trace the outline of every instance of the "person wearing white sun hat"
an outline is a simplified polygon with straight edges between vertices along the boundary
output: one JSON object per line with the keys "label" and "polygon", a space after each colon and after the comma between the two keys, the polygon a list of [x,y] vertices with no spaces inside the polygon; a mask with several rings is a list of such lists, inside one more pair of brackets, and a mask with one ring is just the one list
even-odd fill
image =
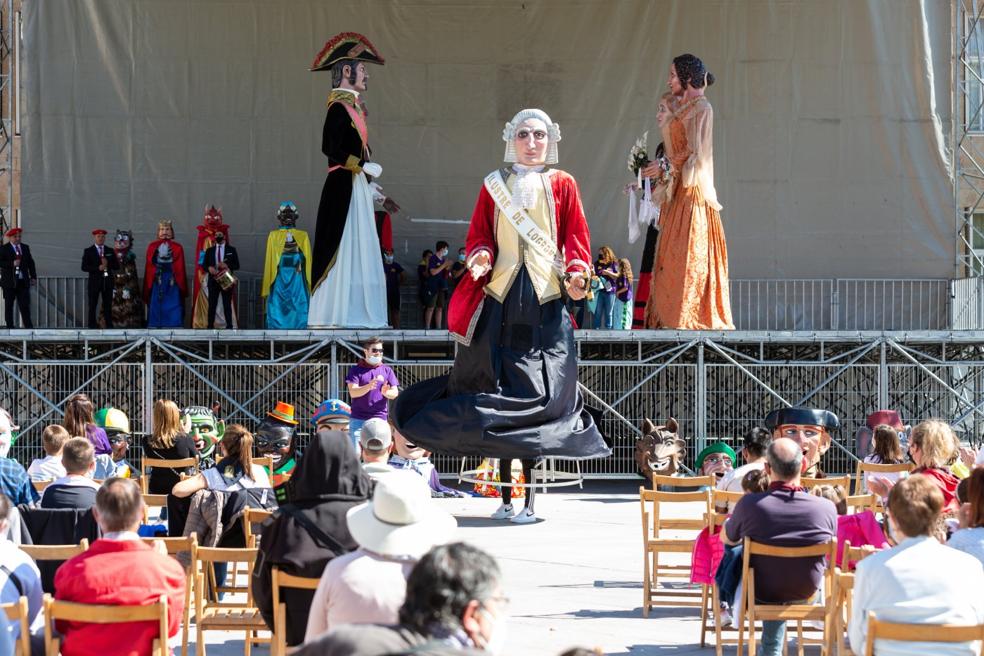
{"label": "person wearing white sun hat", "polygon": [[450,541],[456,529],[454,517],[440,509],[431,499],[430,490],[425,481],[412,472],[395,471],[378,480],[372,500],[350,509],[347,514],[348,529],[360,548],[329,562],[319,583],[311,605],[305,638],[307,643],[340,624],[395,624],[406,593],[406,578],[415,563],[432,547]]}

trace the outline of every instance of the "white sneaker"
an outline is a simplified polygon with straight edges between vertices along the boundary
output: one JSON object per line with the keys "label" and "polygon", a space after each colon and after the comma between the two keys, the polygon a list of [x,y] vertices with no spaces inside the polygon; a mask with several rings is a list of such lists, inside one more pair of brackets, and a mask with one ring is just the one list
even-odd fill
{"label": "white sneaker", "polygon": [[514,517],[515,511],[512,505],[503,504],[489,517],[494,520],[500,520]]}
{"label": "white sneaker", "polygon": [[524,508],[521,512],[510,520],[513,523],[520,524],[524,524],[535,523],[537,520],[534,512],[528,510]]}
{"label": "white sneaker", "polygon": [[720,607],[719,613],[720,623],[722,627],[728,627],[733,626],[734,622],[732,615],[729,608],[725,604]]}

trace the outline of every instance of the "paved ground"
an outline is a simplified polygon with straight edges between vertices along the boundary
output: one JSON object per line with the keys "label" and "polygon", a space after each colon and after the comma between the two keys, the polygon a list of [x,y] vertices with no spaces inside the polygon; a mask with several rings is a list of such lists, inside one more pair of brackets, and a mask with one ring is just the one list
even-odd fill
{"label": "paved ground", "polygon": [[[638,482],[592,482],[582,491],[573,488],[537,495],[536,510],[543,520],[534,525],[519,526],[486,519],[497,506],[497,500],[473,498],[436,501],[458,518],[459,538],[487,549],[497,558],[505,574],[505,592],[511,599],[509,630],[506,654],[553,656],[572,646],[600,647],[607,655],[667,655],[714,654],[713,648],[700,649],[698,609],[655,608],[648,619],[642,618],[642,556]],[[207,638],[210,655],[242,654],[242,638],[222,643],[223,633],[212,633]],[[268,653],[265,648],[253,650],[258,654]]]}

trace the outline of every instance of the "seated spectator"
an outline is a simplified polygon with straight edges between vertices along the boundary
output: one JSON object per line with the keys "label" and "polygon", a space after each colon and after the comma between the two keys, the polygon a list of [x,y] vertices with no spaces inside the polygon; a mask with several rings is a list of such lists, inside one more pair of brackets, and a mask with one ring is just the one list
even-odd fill
{"label": "seated spectator", "polygon": [[62,463],[62,449],[71,436],[61,425],[54,424],[46,427],[42,434],[42,445],[46,455],[41,459],[33,460],[27,471],[32,481],[48,481],[60,478],[66,475],[66,471]]}
{"label": "seated spectator", "polygon": [[445,486],[441,483],[439,473],[430,459],[430,452],[408,441],[390,421],[390,427],[393,440],[393,447],[389,461],[389,464],[393,469],[411,471],[422,477],[427,483],[431,491],[431,496],[436,498],[459,497],[467,496],[464,492]]}
{"label": "seated spectator", "polygon": [[95,455],[110,454],[111,450],[107,436],[104,430],[96,425],[94,421],[94,405],[86,394],[75,394],[66,401],[63,425],[71,437],[84,437],[89,440],[95,450]]}
{"label": "seated spectator", "polygon": [[253,447],[253,435],[241,424],[233,424],[227,427],[219,446],[221,458],[215,467],[208,468],[191,477],[176,483],[171,492],[177,498],[189,497],[199,490],[208,489],[218,491],[234,491],[255,488],[272,488],[266,469],[260,465],[253,463],[252,455]]}
{"label": "seated spectator", "polygon": [[[172,400],[158,399],[154,405],[152,413],[152,434],[148,436],[144,453],[146,458],[173,460],[198,456],[195,440],[183,431],[178,407]],[[178,470],[171,468],[153,467],[149,473],[148,490],[150,494],[168,494],[180,479],[182,473],[193,473],[194,469]]]}
{"label": "seated spectator", "polygon": [[742,478],[751,471],[763,471],[765,467],[767,449],[773,438],[767,429],[755,427],[745,435],[741,454],[744,464],[739,467],[726,472],[724,476],[718,481],[717,489],[727,491],[742,491]]}
{"label": "seated spectator", "polygon": [[39,500],[40,496],[33,486],[27,472],[21,464],[12,458],[0,457],[0,492],[6,496],[14,506],[24,504],[32,506]]}
{"label": "seated spectator", "polygon": [[[835,538],[837,529],[835,507],[827,501],[811,495],[799,485],[804,462],[804,449],[790,438],[776,438],[768,448],[766,469],[772,481],[768,492],[746,495],[738,502],[721,535],[725,544],[738,545],[746,536],[759,543],[789,547],[806,546],[826,543]],[[750,564],[754,570],[756,594],[760,603],[782,604],[805,603],[814,597],[821,583],[826,564],[823,557],[794,559],[754,556]],[[777,656],[783,652],[786,623],[781,620],[763,621],[762,656]]]}
{"label": "seated spectator", "polygon": [[433,546],[448,541],[456,527],[455,518],[433,505],[428,487],[417,475],[407,472],[393,472],[378,480],[371,501],[347,512],[347,525],[359,548],[329,562],[320,581],[310,608],[305,638],[306,643],[342,624],[395,623],[406,593],[406,578],[416,561]]}
{"label": "seated spectator", "polygon": [[[959,481],[950,471],[946,463],[953,456],[955,437],[950,425],[940,420],[932,419],[921,422],[913,428],[909,441],[909,455],[917,467],[911,472],[911,476],[921,475],[930,479],[940,490],[944,498],[943,515],[953,515],[960,509],[956,496],[956,491]],[[891,480],[883,477],[875,476],[868,483],[869,490],[873,493],[880,495],[883,499],[887,497],[894,484]]]}
{"label": "seated spectator", "polygon": [[[358,545],[350,533],[346,521],[346,512],[370,499],[372,482],[361,467],[349,441],[332,431],[320,431],[308,446],[289,483],[289,503],[283,504],[264,528],[259,547],[260,554],[251,584],[255,602],[269,627],[273,626],[272,569],[275,565],[288,574],[313,578],[321,577],[327,564],[335,558],[356,549]],[[286,642],[291,646],[301,644],[304,640],[308,617],[314,594],[311,590],[281,589],[281,598],[287,609]]]}
{"label": "seated spectator", "polygon": [[176,635],[181,627],[184,603],[185,573],[180,565],[167,555],[162,544],[151,546],[144,543],[137,533],[143,514],[143,502],[139,486],[131,480],[111,477],[98,491],[94,512],[103,535],[85,552],[65,562],[58,570],[55,577],[55,599],[90,604],[145,606],[156,602],[161,595],[167,595],[168,611],[168,636],[158,636],[158,621],[147,621],[118,624],[100,624],[58,621],[56,628],[63,636],[61,653],[74,656],[103,656],[120,653],[124,645],[126,653],[150,656],[153,641],[159,637],[163,640]]}
{"label": "seated spectator", "polygon": [[18,430],[20,427],[14,424],[12,416],[7,410],[0,408],[0,458],[6,458],[12,445],[13,439],[13,431]]}
{"label": "seated spectator", "polygon": [[[0,494],[0,604],[15,603],[22,595],[28,598],[28,622],[32,633],[43,628],[42,600],[43,594],[40,571],[34,561],[23,551],[6,537],[8,530],[10,513],[15,510],[6,496]],[[16,641],[20,635],[20,623],[11,624],[9,635]]]}
{"label": "seated spectator", "polygon": [[741,479],[741,487],[743,494],[758,493],[763,493],[767,492],[771,483],[770,477],[765,470],[756,470],[754,469],[747,472]]}
{"label": "seated spectator", "polygon": [[[873,612],[879,620],[918,624],[984,624],[984,567],[972,556],[941,544],[931,536],[937,525],[944,502],[943,492],[930,476],[910,476],[893,487],[888,498],[888,522],[891,534],[898,545],[872,555],[858,563],[854,589],[852,616],[849,625],[850,646],[855,653],[863,653],[866,642],[868,612]],[[878,639],[874,651],[880,656],[898,656],[914,654],[932,654],[936,656],[969,656],[979,653],[973,643],[900,643]]]}
{"label": "seated spectator", "polygon": [[360,437],[361,453],[363,464],[363,468],[371,477],[375,478],[395,470],[388,463],[393,445],[392,431],[389,424],[385,419],[373,418],[366,421],[362,428]]}
{"label": "seated spectator", "polygon": [[947,543],[951,547],[972,555],[984,564],[984,468],[976,468],[966,480],[966,490],[967,502],[962,505],[959,515],[960,529],[954,533]]}
{"label": "seated spectator", "polygon": [[[900,443],[899,432],[894,428],[886,424],[879,424],[873,431],[873,452],[864,458],[863,463],[880,464],[901,464],[905,461]],[[901,472],[884,472],[880,473],[866,473],[864,478],[866,490],[871,479],[878,478],[883,478],[895,483],[901,478]]]}
{"label": "seated spectator", "polygon": [[298,652],[298,656],[380,656],[384,654],[415,654],[419,656],[438,656],[446,654],[500,654],[503,646],[507,606],[509,601],[501,589],[502,574],[494,558],[478,548],[465,543],[454,543],[435,547],[414,566],[406,581],[406,600],[399,610],[399,626],[343,626],[306,645]]}
{"label": "seated spectator", "polygon": [[92,478],[95,468],[95,457],[94,448],[87,438],[78,437],[67,440],[63,448],[62,462],[67,475],[52,482],[43,492],[40,507],[50,509],[75,509],[84,510],[94,506],[99,485]]}
{"label": "seated spectator", "polygon": [[836,506],[838,517],[837,548],[836,565],[845,569],[854,569],[855,563],[842,564],[842,560],[845,542],[849,541],[852,547],[868,547],[871,551],[880,550],[889,546],[883,531],[874,514],[871,510],[867,510],[853,514],[848,514],[847,496],[843,487],[839,485],[823,485],[813,488],[813,494],[831,501]]}

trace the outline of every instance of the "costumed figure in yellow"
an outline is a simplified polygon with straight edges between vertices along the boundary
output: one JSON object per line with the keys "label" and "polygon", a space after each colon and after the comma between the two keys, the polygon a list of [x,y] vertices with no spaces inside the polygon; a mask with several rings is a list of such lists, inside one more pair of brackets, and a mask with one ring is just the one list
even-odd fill
{"label": "costumed figure in yellow", "polygon": [[276,330],[301,329],[307,328],[310,288],[311,258],[311,247],[307,232],[295,228],[299,214],[293,202],[288,201],[281,204],[277,217],[281,227],[268,233],[265,266],[261,293],[266,300],[266,328]]}

